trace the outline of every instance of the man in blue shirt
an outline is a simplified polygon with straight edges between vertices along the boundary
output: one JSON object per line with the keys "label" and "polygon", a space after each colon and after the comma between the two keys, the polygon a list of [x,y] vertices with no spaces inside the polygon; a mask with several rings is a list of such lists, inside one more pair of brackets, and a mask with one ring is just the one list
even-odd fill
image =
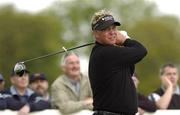
{"label": "man in blue shirt", "polygon": [[18,110],[18,115],[26,115],[30,112],[34,111],[38,111],[50,108],[50,103],[46,101],[43,100],[40,96],[35,93],[30,89],[28,88],[29,82],[29,71],[24,67],[21,71],[22,74],[20,75],[13,71],[10,78],[11,84],[12,84],[11,87],[2,92],[3,97],[5,100],[7,105],[7,109],[16,110]]}

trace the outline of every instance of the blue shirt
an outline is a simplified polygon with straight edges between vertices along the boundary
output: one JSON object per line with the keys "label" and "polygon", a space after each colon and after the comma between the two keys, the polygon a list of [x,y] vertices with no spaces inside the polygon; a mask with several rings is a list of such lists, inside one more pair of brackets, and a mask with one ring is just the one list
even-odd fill
{"label": "blue shirt", "polygon": [[43,98],[30,89],[28,88],[26,88],[25,93],[22,95],[21,95],[18,93],[16,88],[14,87],[16,86],[11,86],[11,87],[7,89],[2,92],[3,97],[7,105],[7,109],[14,110],[19,110],[25,105],[29,105],[30,109],[30,111],[38,111],[46,109],[50,109],[50,102],[43,100]]}
{"label": "blue shirt", "polygon": [[13,86],[11,86],[10,89],[11,94],[15,96],[15,95],[19,97],[20,101],[20,102],[25,103],[29,102],[28,101],[28,98],[35,92],[30,89],[28,87],[25,91],[24,95],[20,95],[17,91],[17,89]]}

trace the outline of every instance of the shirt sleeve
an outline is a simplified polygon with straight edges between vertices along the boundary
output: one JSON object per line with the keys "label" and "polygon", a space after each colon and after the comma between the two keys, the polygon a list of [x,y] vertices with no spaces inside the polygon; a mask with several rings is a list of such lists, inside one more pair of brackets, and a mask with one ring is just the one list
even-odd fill
{"label": "shirt sleeve", "polygon": [[30,106],[30,110],[31,112],[35,111],[39,111],[47,109],[50,109],[51,108],[50,103],[50,102],[45,100],[41,97],[37,95],[35,95],[35,101],[32,101],[27,104]]}
{"label": "shirt sleeve", "polygon": [[141,94],[138,94],[138,106],[146,111],[151,112],[155,112],[157,108],[156,107],[155,102],[150,100],[145,96]]}
{"label": "shirt sleeve", "polygon": [[101,55],[105,62],[108,62],[110,59],[111,61],[110,63],[119,65],[120,64],[135,64],[145,57],[147,53],[147,51],[145,47],[137,41],[129,39],[127,39],[123,44],[123,46],[119,46],[107,45],[107,47],[103,47],[101,50],[100,52],[99,50],[99,55]]}
{"label": "shirt sleeve", "polygon": [[8,109],[7,108],[7,104],[5,99],[4,99],[2,94],[0,92],[0,110]]}
{"label": "shirt sleeve", "polygon": [[160,98],[160,97],[157,93],[153,93],[148,96],[148,97],[151,101],[155,101],[155,102],[159,100]]}

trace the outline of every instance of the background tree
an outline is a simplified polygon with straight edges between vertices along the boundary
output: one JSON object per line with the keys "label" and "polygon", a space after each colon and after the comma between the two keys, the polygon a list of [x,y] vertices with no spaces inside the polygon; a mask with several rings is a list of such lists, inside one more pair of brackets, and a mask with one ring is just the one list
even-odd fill
{"label": "background tree", "polygon": [[148,50],[148,54],[144,61],[138,65],[138,66],[137,70],[140,77],[141,84],[139,88],[144,92],[147,94],[149,91],[153,91],[155,89],[160,86],[159,73],[159,69],[162,64],[167,63],[173,63],[178,65],[179,67],[180,56],[179,52],[180,48],[179,46],[180,40],[180,36],[178,31],[179,27],[179,20],[175,17],[165,16],[161,16],[163,17],[156,17],[149,19],[143,20],[137,23],[136,24],[129,32],[131,33],[131,36],[138,40],[143,42]]}
{"label": "background tree", "polygon": [[91,17],[94,12],[101,9],[108,9],[112,11],[117,19],[121,22],[122,26],[118,29],[120,29],[128,31],[129,35],[136,39],[141,41],[147,47],[148,51],[148,55],[143,61],[143,62],[137,65],[137,71],[140,77],[141,83],[139,90],[147,94],[152,91],[157,87],[159,87],[160,83],[158,79],[158,71],[161,64],[168,62],[172,62],[179,65],[179,55],[178,53],[179,49],[178,45],[179,41],[178,28],[179,30],[179,20],[177,17],[167,16],[161,16],[157,9],[156,5],[152,2],[148,2],[143,0],[97,0],[74,0],[69,2],[59,2],[55,3],[52,7],[48,9],[48,13],[57,15],[61,19],[62,23],[66,23],[64,30],[63,29],[64,34],[64,38],[71,38],[71,41],[75,39],[76,41],[77,39],[81,42],[77,42],[77,44],[84,42],[88,42],[92,40],[90,22]]}
{"label": "background tree", "polygon": [[[1,57],[0,64],[0,72],[6,77],[7,85],[9,80],[8,78],[10,75],[14,66],[17,62],[25,60],[30,58],[35,57],[46,54],[53,51],[58,48],[60,43],[59,38],[59,34],[60,26],[58,25],[58,21],[55,17],[40,15],[42,14],[36,14],[34,15],[26,13],[16,11],[12,6],[6,6],[1,8],[0,13],[0,53],[1,51],[0,56]],[[56,62],[57,58],[53,57],[43,60],[39,60],[29,63],[26,64],[30,71],[33,72],[41,72],[45,71],[48,76],[50,81],[54,80],[50,78],[53,74],[57,73],[58,75],[59,71],[57,68],[57,64]]]}
{"label": "background tree", "polygon": [[[172,62],[179,65],[180,54],[178,53],[179,49],[178,44],[180,39],[179,30],[179,20],[177,17],[169,16],[165,16],[159,13],[155,4],[144,0],[72,0],[67,2],[57,1],[50,7],[40,13],[34,15],[20,12],[17,11],[11,7],[7,7],[0,12],[0,27],[4,29],[0,31],[0,50],[1,54],[0,67],[0,71],[2,71],[7,75],[16,62],[20,60],[28,59],[32,57],[35,57],[55,51],[63,46],[67,48],[86,43],[92,42],[91,27],[90,25],[91,17],[95,11],[102,9],[106,9],[111,10],[114,14],[116,19],[120,21],[122,25],[118,28],[121,30],[126,30],[132,38],[136,39],[142,42],[146,46],[148,50],[148,54],[146,58],[141,63],[137,64],[136,70],[139,75],[141,82],[140,89],[139,90],[144,93],[147,94],[153,90],[160,85],[158,78],[158,71],[161,64],[168,62]],[[47,58],[48,59],[39,60],[26,64],[33,71],[43,71],[47,73],[49,77],[50,83],[61,73],[58,66],[58,62],[60,55]],[[75,50],[80,54],[84,55],[85,54],[88,58],[90,51],[91,47],[87,47],[79,50]]]}

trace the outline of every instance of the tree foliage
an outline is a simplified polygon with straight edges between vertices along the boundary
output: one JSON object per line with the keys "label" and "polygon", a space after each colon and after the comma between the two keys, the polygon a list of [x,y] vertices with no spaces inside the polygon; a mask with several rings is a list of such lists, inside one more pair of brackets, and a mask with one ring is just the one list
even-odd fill
{"label": "tree foliage", "polygon": [[[157,9],[156,5],[152,2],[148,2],[143,0],[104,0],[74,0],[70,2],[59,2],[53,5],[49,10],[49,12],[53,13],[61,18],[62,23],[66,23],[65,27],[63,31],[65,35],[65,33],[70,33],[71,40],[80,40],[76,43],[87,42],[92,40],[90,23],[91,17],[95,11],[102,9],[106,9],[111,10],[114,14],[117,20],[121,20],[120,21],[122,25],[119,29],[127,30],[130,36],[142,42],[147,48],[148,52],[147,56],[141,63],[137,64],[137,68],[136,70],[139,75],[139,79],[142,81],[139,90],[147,94],[152,91],[156,88],[159,87],[160,83],[158,76],[158,72],[160,65],[168,62],[172,62],[178,65],[179,63],[179,55],[178,53],[179,49],[178,45],[179,41],[179,35],[178,31],[179,27],[179,20],[177,17],[158,15],[160,14]],[[67,36],[63,37],[66,38]]]}
{"label": "tree foliage", "polygon": [[[159,87],[160,83],[158,76],[158,72],[160,65],[168,62],[172,62],[179,65],[180,56],[178,52],[180,47],[178,47],[179,39],[180,41],[179,34],[179,19],[176,17],[160,15],[155,4],[144,0],[72,0],[65,2],[59,1],[55,2],[52,6],[38,14],[34,15],[20,12],[18,12],[10,6],[4,8],[0,10],[0,27],[4,29],[0,29],[0,50],[1,54],[0,67],[0,71],[7,76],[16,62],[45,54],[49,52],[57,51],[57,48],[61,48],[63,45],[67,48],[87,43],[94,41],[91,32],[91,17],[95,11],[102,9],[107,9],[113,12],[116,19],[120,21],[122,26],[118,29],[128,31],[128,33],[131,37],[140,41],[145,45],[148,51],[148,54],[144,60],[138,64],[136,70],[139,75],[139,78],[141,82],[139,89],[143,93],[147,94],[152,91],[156,88]],[[46,72],[49,77],[50,83],[57,77],[60,72],[58,65],[58,56],[54,56],[43,60],[39,60],[26,64],[33,72],[42,71]],[[86,54],[88,57],[91,47],[87,47],[76,51],[82,54]]]}
{"label": "tree foliage", "polygon": [[[0,70],[2,74],[6,77],[7,81],[14,66],[17,62],[21,61],[42,55],[46,54],[53,51],[58,48],[59,42],[59,31],[60,27],[58,26],[58,22],[56,18],[55,17],[45,16],[39,14],[35,15],[30,14],[21,12],[17,12],[12,6],[7,6],[2,8],[1,7],[0,18],[0,53],[1,60],[0,63]],[[55,60],[57,60],[56,58],[52,58],[50,59],[38,60],[31,63],[26,64],[28,68],[29,68],[31,72],[46,72],[49,76],[58,71],[56,65]],[[54,66],[51,65],[53,64]]]}
{"label": "tree foliage", "polygon": [[148,93],[149,92],[160,86],[159,73],[159,69],[162,64],[169,63],[173,63],[179,66],[180,53],[179,55],[180,46],[179,48],[180,38],[177,32],[177,31],[179,27],[179,21],[177,18],[173,17],[165,16],[161,16],[163,17],[156,17],[149,19],[143,20],[137,23],[130,31],[131,35],[136,39],[143,42],[148,50],[148,54],[144,61],[138,65],[138,71],[141,81],[140,89],[144,92]]}

